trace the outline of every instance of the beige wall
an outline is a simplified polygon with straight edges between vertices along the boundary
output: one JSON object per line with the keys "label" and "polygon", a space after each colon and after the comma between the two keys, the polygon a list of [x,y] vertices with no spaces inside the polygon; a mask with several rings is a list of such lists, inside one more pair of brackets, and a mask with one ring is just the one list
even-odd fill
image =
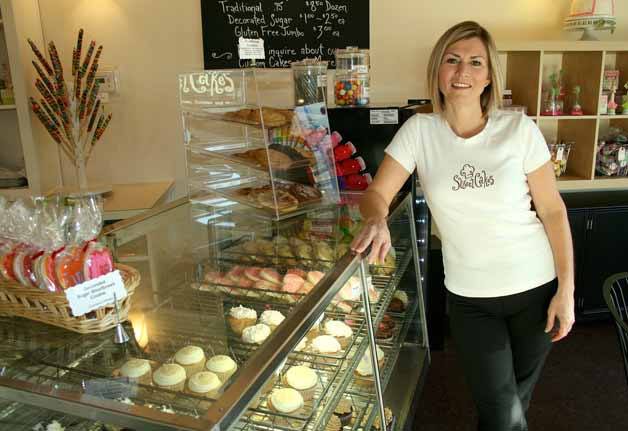
{"label": "beige wall", "polygon": [[[121,85],[120,94],[112,99],[109,107],[115,116],[88,169],[90,179],[114,183],[137,182],[171,179],[177,179],[177,194],[185,194],[185,167],[180,120],[177,104],[177,73],[202,68],[202,42],[199,0],[40,0],[43,30],[46,39],[55,41],[67,65],[78,28],[83,26],[88,40],[93,38],[104,45],[101,65],[118,67]],[[568,10],[569,0],[371,0],[372,95],[375,103],[401,102],[410,97],[425,97],[424,72],[430,48],[441,33],[452,24],[467,19],[477,20],[488,28],[498,41],[560,39],[575,39],[577,35],[562,33],[562,19]],[[628,40],[628,4],[623,0],[618,2],[618,28],[614,36],[603,35],[604,40]]]}

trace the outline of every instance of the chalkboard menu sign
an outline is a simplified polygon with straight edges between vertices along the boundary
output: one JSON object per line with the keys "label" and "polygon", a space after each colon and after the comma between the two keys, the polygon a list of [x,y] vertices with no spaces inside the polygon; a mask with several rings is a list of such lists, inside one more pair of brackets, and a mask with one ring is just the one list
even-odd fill
{"label": "chalkboard menu sign", "polygon": [[257,67],[278,68],[290,67],[290,62],[310,58],[315,58],[330,61],[330,67],[334,68],[334,49],[355,46],[362,48],[369,48],[369,0],[201,0],[204,59],[205,69],[237,68],[249,66],[250,60],[240,60],[238,56],[238,41],[240,37],[252,39],[260,38],[264,40],[266,59],[256,61]]}

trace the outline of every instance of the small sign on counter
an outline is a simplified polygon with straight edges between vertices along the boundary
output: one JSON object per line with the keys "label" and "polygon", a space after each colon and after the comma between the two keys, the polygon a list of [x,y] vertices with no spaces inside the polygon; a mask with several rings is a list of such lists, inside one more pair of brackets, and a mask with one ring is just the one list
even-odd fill
{"label": "small sign on counter", "polygon": [[66,297],[69,303],[73,316],[81,316],[89,312],[104,306],[109,305],[114,303],[114,295],[118,301],[124,299],[127,295],[127,291],[125,287],[121,276],[118,270],[77,285],[65,290]]}
{"label": "small sign on counter", "polygon": [[398,109],[371,109],[370,112],[370,124],[373,125],[395,124],[399,124]]}
{"label": "small sign on counter", "polygon": [[265,59],[264,44],[264,39],[249,39],[241,37],[239,39],[238,46],[239,58],[242,60],[261,60]]}

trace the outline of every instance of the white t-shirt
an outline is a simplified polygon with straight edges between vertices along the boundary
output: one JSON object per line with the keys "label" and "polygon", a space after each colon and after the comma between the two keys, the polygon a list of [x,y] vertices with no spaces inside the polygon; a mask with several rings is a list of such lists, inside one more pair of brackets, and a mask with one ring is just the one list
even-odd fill
{"label": "white t-shirt", "polygon": [[539,128],[524,114],[508,111],[496,111],[491,114],[485,127],[480,133],[468,139],[457,136],[440,114],[416,114],[403,125],[385,151],[410,173],[416,168],[426,199],[441,237],[446,286],[449,291],[465,297],[497,297],[519,293],[549,282],[556,276],[552,252],[544,227],[531,207],[531,198],[526,175],[550,160],[549,150]]}

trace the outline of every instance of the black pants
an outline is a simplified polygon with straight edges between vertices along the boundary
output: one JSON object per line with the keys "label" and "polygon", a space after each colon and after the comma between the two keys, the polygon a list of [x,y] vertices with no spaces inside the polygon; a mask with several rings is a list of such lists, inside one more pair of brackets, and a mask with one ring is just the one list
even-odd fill
{"label": "black pants", "polygon": [[448,291],[448,299],[451,329],[456,348],[476,405],[479,417],[478,429],[482,431],[524,431],[528,429],[525,416],[534,387],[540,375],[544,362],[552,344],[549,334],[544,333],[547,317],[547,308],[557,288],[557,280],[518,294],[493,298],[475,298],[461,297]]}

